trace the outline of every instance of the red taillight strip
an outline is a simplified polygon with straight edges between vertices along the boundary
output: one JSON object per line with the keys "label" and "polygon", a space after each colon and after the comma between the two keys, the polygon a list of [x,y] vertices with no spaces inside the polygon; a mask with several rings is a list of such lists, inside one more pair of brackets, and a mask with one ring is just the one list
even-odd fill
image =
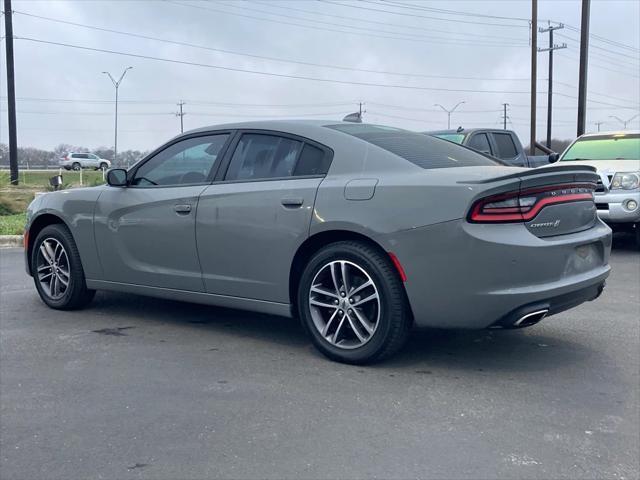
{"label": "red taillight strip", "polygon": [[[472,208],[469,217],[469,221],[483,223],[494,223],[517,222],[528,221],[532,219],[546,206],[556,204],[588,200],[593,200],[593,191],[595,188],[595,184],[569,184],[565,185],[559,185],[529,189],[518,192],[510,192],[484,198],[477,201]],[[521,207],[499,207],[487,209],[490,213],[483,213],[483,207],[487,204],[513,198],[527,197],[537,194],[552,191],[570,190],[578,188],[588,188],[592,193],[567,193],[545,198],[537,199],[533,205]]]}

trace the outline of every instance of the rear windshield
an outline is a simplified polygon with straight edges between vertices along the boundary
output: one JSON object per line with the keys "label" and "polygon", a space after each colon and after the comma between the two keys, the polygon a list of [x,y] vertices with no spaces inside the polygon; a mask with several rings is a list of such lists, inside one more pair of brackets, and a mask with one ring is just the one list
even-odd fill
{"label": "rear windshield", "polygon": [[585,137],[578,140],[568,149],[561,159],[561,161],[602,160],[636,160],[640,159],[640,134],[621,134],[615,135]]}
{"label": "rear windshield", "polygon": [[429,135],[383,126],[363,124],[340,124],[326,126],[329,128],[340,131],[358,138],[388,151],[416,165],[426,169],[487,165],[500,165],[500,163],[480,154],[451,142],[442,140]]}
{"label": "rear windshield", "polygon": [[461,144],[464,140],[465,135],[463,134],[451,133],[448,133],[444,134],[433,134],[433,136],[446,140],[459,144]]}

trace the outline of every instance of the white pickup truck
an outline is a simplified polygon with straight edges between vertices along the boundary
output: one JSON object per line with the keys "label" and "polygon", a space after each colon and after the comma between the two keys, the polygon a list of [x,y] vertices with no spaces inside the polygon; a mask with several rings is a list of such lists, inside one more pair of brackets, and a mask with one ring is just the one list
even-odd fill
{"label": "white pickup truck", "polygon": [[599,217],[604,221],[614,230],[626,230],[635,232],[636,244],[640,249],[640,131],[619,131],[617,132],[602,132],[585,134],[576,139],[560,156],[559,162],[574,162],[578,164],[596,167],[600,177],[595,194],[595,200]]}

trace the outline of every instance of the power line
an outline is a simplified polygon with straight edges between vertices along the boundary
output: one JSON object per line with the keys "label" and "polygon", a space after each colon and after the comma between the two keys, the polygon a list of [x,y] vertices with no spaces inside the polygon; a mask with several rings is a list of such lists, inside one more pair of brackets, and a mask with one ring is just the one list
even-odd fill
{"label": "power line", "polygon": [[427,7],[423,5],[411,5],[400,2],[388,0],[384,0],[381,2],[375,2],[367,0],[364,2],[376,5],[391,5],[406,9],[422,11],[427,11],[449,15],[465,16],[470,17],[485,18],[505,20],[509,20],[529,22],[531,19],[520,17],[511,17],[483,14],[472,12],[467,12],[430,7]]}
{"label": "power line", "polygon": [[416,18],[422,18],[448,22],[461,23],[468,24],[493,26],[511,28],[529,28],[524,25],[506,24],[471,21],[467,21],[463,20],[429,16],[412,13],[407,13],[391,11],[377,8],[366,7],[359,5],[346,4],[331,0],[316,0],[318,1],[330,4],[357,9],[381,12],[401,16]]}
{"label": "power line", "polygon": [[42,20],[99,31],[121,35],[183,46],[228,54],[273,61],[309,66],[367,73],[401,76],[408,76],[420,78],[435,78],[469,80],[496,81],[520,81],[529,80],[526,78],[512,78],[480,77],[435,75],[406,72],[375,70],[328,64],[308,62],[268,56],[247,53],[211,47],[203,45],[157,37],[108,28],[84,24],[42,16],[20,11],[14,11],[14,13]]}
{"label": "power line", "polygon": [[[590,37],[599,41],[605,43],[632,51],[636,52],[640,52],[640,48],[632,46],[616,41],[609,39],[605,37],[590,33],[589,35]],[[570,30],[575,32],[580,33],[580,28],[567,24],[565,24],[566,28]]]}
{"label": "power line", "polygon": [[308,10],[291,7],[289,3],[287,6],[281,6],[270,3],[262,2],[258,0],[254,0],[254,3],[266,4],[274,8],[283,9],[289,11],[295,11],[314,15],[318,15],[331,18],[337,18],[344,19],[377,25],[392,26],[405,29],[409,29],[430,32],[434,32],[450,34],[454,35],[471,36],[501,40],[512,41],[520,41],[520,39],[493,35],[480,34],[469,32],[453,32],[448,30],[444,30],[400,24],[370,20],[351,16],[330,14],[322,12]]}
{"label": "power line", "polygon": [[[333,106],[343,106],[352,105],[354,101],[316,103],[300,104],[261,104],[239,103],[219,102],[200,100],[186,100],[192,105],[210,105],[234,107],[276,107],[307,108]],[[36,102],[65,103],[113,104],[114,100],[68,99],[33,97],[17,97],[17,101]],[[158,104],[173,105],[176,100],[119,100],[119,103],[128,104]],[[0,97],[1,100],[6,100],[6,97]]]}
{"label": "power line", "polygon": [[[352,35],[365,36],[375,38],[410,41],[421,43],[436,43],[452,45],[471,46],[516,47],[517,48],[523,45],[506,45],[497,42],[491,43],[474,41],[470,40],[466,42],[462,40],[454,41],[453,40],[439,37],[433,37],[433,39],[415,38],[408,36],[401,37],[390,35],[381,35],[359,31],[349,31],[332,28],[313,25],[307,25],[281,20],[267,18],[241,13],[227,11],[200,5],[193,5],[175,1],[167,0],[171,4],[208,11],[258,20],[294,26],[314,30],[321,30]],[[361,30],[365,27],[359,27],[348,26],[346,27]],[[309,22],[318,23],[316,20],[305,20]],[[401,35],[400,33],[392,32],[396,35]],[[375,32],[375,30],[365,29],[368,30]]]}
{"label": "power line", "polygon": [[[640,61],[637,56],[632,55],[625,53],[598,46],[599,45],[590,45],[590,47],[599,50],[604,51],[610,54],[618,55],[624,57],[625,59],[629,59],[633,60],[637,62]],[[579,44],[579,40],[575,39],[572,37],[558,33],[557,35],[562,38],[566,39],[572,42]]]}
{"label": "power line", "polygon": [[215,69],[220,70],[283,78],[295,79],[348,85],[377,87],[384,88],[393,88],[411,90],[468,93],[505,94],[528,94],[528,91],[492,90],[461,89],[438,87],[429,87],[395,84],[385,84],[369,82],[322,78],[310,76],[278,73],[235,67],[228,67],[219,65],[187,61],[119,51],[84,46],[60,42],[56,42],[28,37],[20,37],[16,36],[15,39],[42,44],[46,44],[88,51],[98,52],[149,60]]}

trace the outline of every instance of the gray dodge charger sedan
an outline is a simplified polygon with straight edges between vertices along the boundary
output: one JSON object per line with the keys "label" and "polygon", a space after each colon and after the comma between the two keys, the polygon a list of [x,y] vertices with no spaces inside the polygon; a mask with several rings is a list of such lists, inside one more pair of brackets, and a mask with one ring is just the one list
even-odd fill
{"label": "gray dodge charger sedan", "polygon": [[35,199],[29,207],[25,238],[27,269],[43,302],[55,309],[74,309],[87,305],[98,288],[299,317],[317,348],[330,358],[348,363],[363,363],[385,358],[400,349],[413,326],[456,328],[515,328],[533,325],[541,319],[598,297],[608,276],[611,230],[597,218],[593,195],[598,176],[591,166],[559,165],[532,170],[505,166],[486,156],[447,141],[399,129],[375,125],[320,121],[266,121],[225,125],[195,130],[174,138],[127,170],[113,169],[107,173],[108,185],[49,193]]}

